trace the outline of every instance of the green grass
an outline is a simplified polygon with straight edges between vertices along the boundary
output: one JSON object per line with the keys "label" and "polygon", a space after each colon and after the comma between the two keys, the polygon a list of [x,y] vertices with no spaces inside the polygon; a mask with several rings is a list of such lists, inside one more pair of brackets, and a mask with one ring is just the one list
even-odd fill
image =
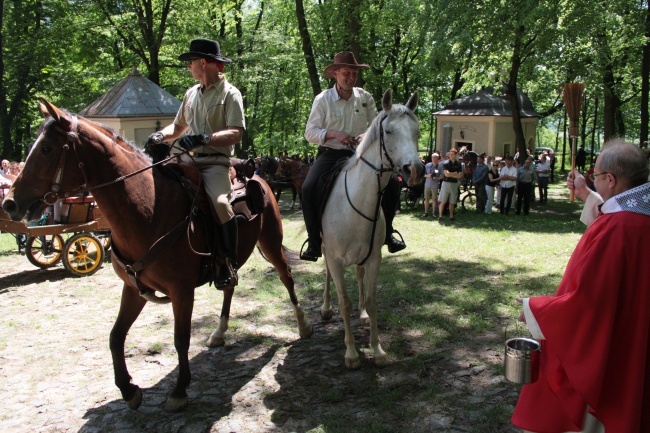
{"label": "green grass", "polygon": [[[402,234],[408,247],[398,254],[390,254],[384,249],[378,289],[379,329],[383,347],[393,361],[405,364],[401,371],[420,372],[425,378],[422,383],[405,380],[383,387],[380,379],[367,380],[361,393],[365,399],[364,410],[380,412],[390,429],[406,420],[422,419],[440,406],[443,415],[455,422],[464,418],[466,411],[475,414],[476,432],[508,431],[512,404],[498,403],[485,406],[467,401],[469,396],[448,394],[446,388],[434,386],[426,374],[441,374],[439,365],[447,363],[451,352],[437,353],[440,348],[459,347],[467,350],[473,366],[484,366],[492,376],[503,376],[503,366],[484,362],[476,351],[487,349],[502,352],[503,326],[514,327],[520,307],[514,298],[554,293],[562,277],[567,262],[585,227],[579,220],[582,203],[570,203],[563,179],[550,186],[548,205],[533,205],[529,216],[502,215],[495,213],[488,215],[459,211],[455,222],[422,219],[423,207],[409,209],[403,206],[401,214],[396,217],[394,225]],[[286,296],[275,275],[260,275],[259,270],[268,269],[257,265],[256,271],[247,277],[247,286],[256,286],[258,290],[239,291],[240,301],[260,303],[259,325],[270,324],[294,327]],[[301,305],[315,308],[321,304],[324,285],[323,263],[302,263],[292,268]],[[348,414],[337,415],[324,409],[319,426],[312,432],[387,432],[381,424],[372,424],[367,417],[357,418]],[[297,252],[305,238],[301,213],[284,211],[285,246]],[[351,397],[335,389],[323,392],[322,401],[332,405]],[[346,283],[353,305],[357,304],[357,290],[352,266],[346,273]],[[423,407],[405,405],[404,400],[429,402]],[[332,293],[336,319],[338,309],[336,291]],[[357,340],[357,345],[366,354],[368,350]],[[344,351],[342,335],[338,351]],[[362,369],[371,367],[365,363]]]}

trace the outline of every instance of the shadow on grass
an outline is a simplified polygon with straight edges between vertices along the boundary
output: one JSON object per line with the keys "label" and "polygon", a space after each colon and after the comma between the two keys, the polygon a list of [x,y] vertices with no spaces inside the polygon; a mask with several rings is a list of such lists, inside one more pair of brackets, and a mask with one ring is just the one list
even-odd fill
{"label": "shadow on grass", "polygon": [[[337,315],[325,327],[327,334],[320,332],[301,346],[291,346],[283,363],[278,366],[276,377],[281,389],[265,398],[266,407],[274,410],[272,422],[288,431],[307,432],[319,428],[326,432],[463,431],[487,431],[516,432],[508,421],[518,390],[516,385],[503,382],[501,364],[504,326],[515,321],[516,304],[513,297],[522,293],[552,293],[555,289],[547,276],[529,276],[523,266],[505,265],[503,271],[496,272],[487,266],[455,259],[440,260],[433,269],[431,263],[417,259],[384,260],[378,293],[379,313],[378,325],[382,345],[393,361],[392,365],[380,369],[373,366],[367,327],[353,318],[353,332],[363,360],[362,369],[348,372],[343,365],[344,343],[341,317]],[[303,304],[320,303],[319,275],[302,275],[298,269],[295,277],[310,279]],[[346,272],[346,284],[354,306],[357,302],[353,271]],[[500,284],[502,273],[522,274],[516,283]]]}
{"label": "shadow on grass", "polygon": [[[514,321],[517,309],[514,297],[523,294],[554,293],[554,282],[561,274],[537,275],[523,264],[500,262],[498,272],[492,265],[455,258],[440,258],[434,262],[407,255],[388,255],[383,262],[378,293],[380,338],[393,363],[383,369],[374,366],[369,345],[368,327],[359,321],[357,311],[353,315],[353,331],[362,359],[362,369],[348,372],[343,363],[345,349],[342,321],[337,312],[330,322],[321,322],[319,315],[324,275],[314,272],[312,267],[295,267],[293,273],[300,286],[299,299],[316,331],[311,339],[287,343],[271,336],[239,334],[235,343],[217,350],[204,350],[189,361],[194,380],[190,388],[190,406],[183,414],[167,414],[163,409],[165,398],[176,380],[177,369],[171,371],[153,387],[145,390],[145,400],[140,411],[129,411],[122,401],[115,400],[88,411],[82,432],[106,431],[107,422],[124,430],[157,431],[207,431],[218,422],[222,428],[231,414],[250,411],[251,422],[261,431],[392,432],[398,431],[421,432],[517,432],[508,421],[519,387],[502,380],[503,326]],[[294,321],[288,312],[282,319],[272,315],[258,315],[254,308],[241,320],[254,322],[259,327]],[[214,318],[205,316],[193,320],[194,333],[208,334],[214,327]],[[354,306],[357,302],[354,275],[351,267],[346,274],[346,284]],[[261,402],[271,418],[265,422],[255,417],[254,405]],[[260,373],[268,367],[277,384],[263,383]],[[287,311],[286,293],[272,303]],[[130,368],[136,371],[143,358],[130,358]],[[255,295],[241,291],[244,300]],[[336,293],[332,304],[337,309]]]}
{"label": "shadow on grass", "polygon": [[26,285],[39,284],[46,282],[51,282],[60,281],[72,276],[64,267],[59,266],[54,268],[42,269],[35,268],[32,270],[18,272],[14,274],[10,274],[0,277],[0,294],[6,293],[11,288],[17,290]]}
{"label": "shadow on grass", "polygon": [[[179,368],[175,368],[151,388],[143,388],[143,404],[137,411],[128,409],[125,402],[121,400],[114,400],[87,411],[83,418],[87,420],[86,424],[80,428],[79,432],[86,433],[102,431],[189,431],[196,432],[210,431],[210,427],[232,412],[234,396],[247,384],[251,382],[268,363],[282,344],[278,342],[262,343],[253,339],[247,339],[221,348],[206,350],[189,360],[192,374],[192,383],[188,389],[189,406],[183,413],[169,413],[164,410],[164,404],[168,393],[174,388]],[[138,364],[145,361],[140,357],[126,359],[131,369],[137,372]],[[260,397],[252,391],[251,398]]]}

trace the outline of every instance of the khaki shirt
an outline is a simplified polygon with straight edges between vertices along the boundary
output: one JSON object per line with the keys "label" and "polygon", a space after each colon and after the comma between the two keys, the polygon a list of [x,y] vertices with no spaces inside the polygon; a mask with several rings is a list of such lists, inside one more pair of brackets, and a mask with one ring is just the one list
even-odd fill
{"label": "khaki shirt", "polygon": [[[202,85],[198,84],[187,90],[173,124],[190,128],[189,134],[211,134],[225,129],[229,127],[238,127],[245,128],[245,121],[242,98],[240,91],[229,83],[224,76],[220,75],[221,79],[211,85],[202,94],[201,90]],[[202,146],[193,150],[200,153],[222,153],[229,157],[233,154],[234,146],[219,147],[211,146]]]}

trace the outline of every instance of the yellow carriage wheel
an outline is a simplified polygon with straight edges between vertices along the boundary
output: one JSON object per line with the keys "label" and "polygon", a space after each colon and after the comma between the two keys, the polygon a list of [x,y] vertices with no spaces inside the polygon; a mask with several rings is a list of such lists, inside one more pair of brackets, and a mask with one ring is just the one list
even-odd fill
{"label": "yellow carriage wheel", "polygon": [[67,240],[64,247],[63,262],[64,266],[68,271],[77,276],[82,276],[91,275],[99,270],[104,260],[105,252],[101,242],[97,237],[90,233],[78,233]]}
{"label": "yellow carriage wheel", "polygon": [[34,237],[29,237],[26,242],[25,250],[27,259],[34,265],[43,269],[51,267],[55,265],[61,260],[64,242],[62,237],[57,234],[53,235],[50,235]]}

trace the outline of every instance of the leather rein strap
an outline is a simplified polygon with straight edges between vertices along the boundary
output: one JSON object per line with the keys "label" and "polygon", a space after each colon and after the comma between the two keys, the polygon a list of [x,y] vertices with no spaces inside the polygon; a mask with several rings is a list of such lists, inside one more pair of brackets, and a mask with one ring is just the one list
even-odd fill
{"label": "leather rein strap", "polygon": [[[347,179],[348,171],[345,172],[344,181],[346,197],[350,205],[360,216],[373,223],[370,239],[370,243],[368,252],[364,259],[357,264],[363,266],[371,254],[374,246],[374,235],[376,231],[376,227],[379,216],[382,198],[386,187],[381,188],[381,178],[384,173],[395,171],[395,165],[387,152],[384,139],[383,121],[388,117],[385,114],[379,122],[380,128],[380,154],[381,166],[377,168],[362,156],[360,158],[364,163],[374,170],[378,183],[377,200],[375,208],[374,217],[369,217],[365,215],[358,209],[353,204],[349,195]],[[389,161],[389,167],[384,167],[383,162],[384,157]],[[381,155],[383,151],[383,156]]]}
{"label": "leather rein strap", "polygon": [[[77,153],[76,143],[80,142],[78,135],[78,116],[72,116],[72,122],[70,131],[63,131],[67,138],[49,192],[45,194],[43,200],[50,205],[54,204],[61,196],[68,197],[74,194],[98,189],[121,182],[129,178],[180,156],[181,154],[173,155],[158,162],[115,179],[89,188],[84,164],[80,160]],[[188,242],[192,251],[200,255],[208,255],[210,254],[195,252],[191,245],[189,237],[189,231],[191,224],[191,216],[196,213],[196,204],[199,188],[197,188],[194,196],[190,214],[182,220],[168,232],[157,240],[149,249],[142,258],[130,264],[125,261],[113,245],[112,254],[117,263],[127,274],[130,283],[139,290],[141,295],[154,290],[142,286],[139,282],[138,274],[153,262],[179,238],[184,231],[188,231]],[[71,146],[73,150],[84,179],[84,184],[66,193],[62,193],[60,185],[63,178],[66,156]]]}

